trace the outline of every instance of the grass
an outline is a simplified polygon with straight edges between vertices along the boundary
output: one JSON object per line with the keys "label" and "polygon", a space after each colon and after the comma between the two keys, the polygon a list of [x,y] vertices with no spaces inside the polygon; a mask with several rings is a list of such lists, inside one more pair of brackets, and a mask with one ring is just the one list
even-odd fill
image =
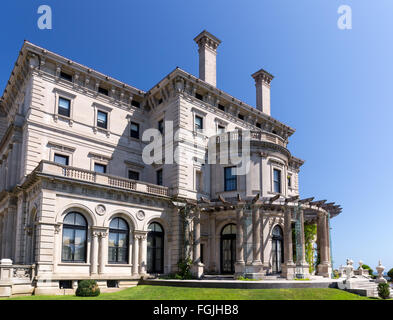
{"label": "grass", "polygon": [[113,293],[103,293],[97,297],[78,297],[70,295],[62,296],[26,296],[10,298],[10,300],[370,300],[369,298],[363,297],[337,289],[324,288],[322,289],[309,288],[299,289],[229,289],[207,288],[192,288],[180,287],[158,286],[140,285],[140,286],[129,288]]}

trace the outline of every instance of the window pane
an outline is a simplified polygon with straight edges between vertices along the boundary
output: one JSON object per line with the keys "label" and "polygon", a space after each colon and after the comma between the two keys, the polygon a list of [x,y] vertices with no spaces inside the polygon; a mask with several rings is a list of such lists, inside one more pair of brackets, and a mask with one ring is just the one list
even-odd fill
{"label": "window pane", "polygon": [[109,235],[108,241],[109,247],[116,247],[117,245],[117,234],[113,232],[110,232]]}
{"label": "window pane", "polygon": [[121,231],[122,230],[128,231],[128,226],[126,222],[122,219],[118,218],[119,224],[118,222],[118,227]]}
{"label": "window pane", "polygon": [[86,240],[86,231],[84,230],[75,230],[75,249],[74,260],[79,261],[83,261],[85,260]]}
{"label": "window pane", "polygon": [[69,157],[67,156],[62,155],[58,154],[55,154],[54,157],[54,162],[62,165],[68,165],[69,163]]}
{"label": "window pane", "polygon": [[119,233],[118,236],[118,247],[122,247],[123,248],[127,247],[127,234],[125,233]]}
{"label": "window pane", "polygon": [[73,229],[63,228],[63,236],[62,255],[62,260],[72,260],[73,253],[74,249],[73,242]]}
{"label": "window pane", "polygon": [[58,110],[58,114],[68,117],[70,117],[70,107],[71,101],[68,99],[64,99],[66,98],[59,97],[59,103]]}
{"label": "window pane", "polygon": [[128,174],[128,178],[134,180],[139,180],[139,172],[134,171],[130,170],[129,170]]}
{"label": "window pane", "polygon": [[131,137],[138,139],[139,139],[139,124],[132,122],[131,121],[130,128],[130,133]]}
{"label": "window pane", "polygon": [[107,129],[107,113],[100,111],[98,111],[97,114],[97,126],[103,128]]}
{"label": "window pane", "polygon": [[156,173],[156,178],[157,182],[156,180],[157,185],[162,185],[163,182],[162,177],[162,170],[158,170]]}
{"label": "window pane", "polygon": [[203,129],[203,119],[201,117],[197,116],[195,116],[195,129],[198,130]]}
{"label": "window pane", "polygon": [[87,225],[86,222],[85,218],[80,214],[77,214],[76,212],[75,217],[75,225],[81,226],[85,226]]}
{"label": "window pane", "polygon": [[102,174],[106,173],[106,165],[95,163],[94,167],[94,171],[98,173],[104,173]]}
{"label": "window pane", "polygon": [[109,247],[108,250],[108,261],[111,262],[117,262],[116,250],[117,249],[113,247]]}

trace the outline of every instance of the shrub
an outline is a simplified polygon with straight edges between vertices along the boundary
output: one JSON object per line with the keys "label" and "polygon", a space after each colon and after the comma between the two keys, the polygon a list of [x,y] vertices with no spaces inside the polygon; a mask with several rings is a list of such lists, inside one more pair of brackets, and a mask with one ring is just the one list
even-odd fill
{"label": "shrub", "polygon": [[333,277],[334,279],[338,279],[340,277],[339,274],[338,270],[336,269],[334,269],[333,272]]}
{"label": "shrub", "polygon": [[191,268],[192,264],[192,260],[188,258],[189,259],[180,260],[178,263],[179,272],[177,273],[175,277],[178,279],[184,279],[182,280],[188,279],[192,279]]}
{"label": "shrub", "polygon": [[78,283],[78,287],[76,291],[76,296],[87,297],[94,297],[99,295],[100,294],[100,290],[95,280],[83,280]]}
{"label": "shrub", "polygon": [[393,282],[393,268],[391,269],[387,272],[388,277],[389,277],[391,282]]}
{"label": "shrub", "polygon": [[390,293],[389,284],[387,283],[379,283],[378,286],[378,294],[380,298],[384,299],[388,299],[390,297]]}

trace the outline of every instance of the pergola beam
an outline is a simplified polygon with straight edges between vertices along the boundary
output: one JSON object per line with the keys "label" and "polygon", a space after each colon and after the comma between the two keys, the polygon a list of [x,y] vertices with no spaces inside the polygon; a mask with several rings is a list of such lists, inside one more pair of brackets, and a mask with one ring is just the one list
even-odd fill
{"label": "pergola beam", "polygon": [[274,196],[269,199],[269,203],[273,203],[275,201],[280,198],[280,194],[278,194]]}
{"label": "pergola beam", "polygon": [[306,198],[298,201],[299,203],[304,204],[311,202],[314,198],[315,197],[309,197],[311,198]]}

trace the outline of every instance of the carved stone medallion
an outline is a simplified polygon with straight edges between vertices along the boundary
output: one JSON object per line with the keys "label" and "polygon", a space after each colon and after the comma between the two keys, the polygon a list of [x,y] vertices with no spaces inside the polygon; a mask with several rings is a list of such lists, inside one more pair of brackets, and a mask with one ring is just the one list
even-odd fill
{"label": "carved stone medallion", "polygon": [[104,205],[100,204],[98,204],[95,209],[96,213],[101,216],[105,214],[106,212],[106,207]]}
{"label": "carved stone medallion", "polygon": [[140,210],[136,213],[136,215],[137,219],[141,221],[144,220],[145,216],[145,215],[144,211]]}

